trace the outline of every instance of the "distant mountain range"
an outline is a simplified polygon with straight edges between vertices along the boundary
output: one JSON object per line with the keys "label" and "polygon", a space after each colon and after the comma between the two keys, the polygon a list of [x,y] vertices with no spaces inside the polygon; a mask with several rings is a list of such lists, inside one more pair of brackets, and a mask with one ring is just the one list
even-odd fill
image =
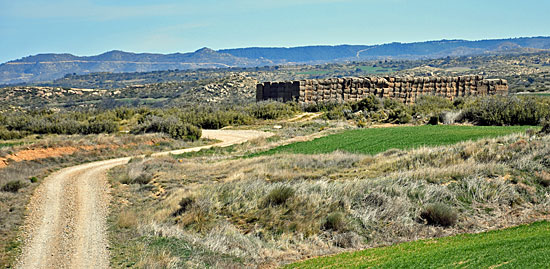
{"label": "distant mountain range", "polygon": [[550,49],[550,37],[530,37],[526,38],[500,39],[474,41],[460,40],[445,40],[410,43],[394,43],[378,45],[309,46],[286,48],[246,48],[215,50],[203,48],[191,53],[158,54],[148,53],[132,53],[116,50],[93,56],[77,56],[70,54],[40,54],[0,64],[0,84],[13,84],[54,80],[68,74],[82,74],[98,72],[144,72],[161,70],[236,67],[251,67],[271,65],[296,64],[317,64],[333,62],[376,60],[383,59],[424,59],[461,56],[493,54],[526,53]]}

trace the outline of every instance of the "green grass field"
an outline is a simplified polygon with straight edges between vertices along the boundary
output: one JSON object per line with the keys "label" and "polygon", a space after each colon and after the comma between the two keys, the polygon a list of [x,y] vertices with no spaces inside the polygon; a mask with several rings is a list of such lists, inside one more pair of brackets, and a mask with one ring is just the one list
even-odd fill
{"label": "green grass field", "polygon": [[432,268],[547,268],[550,263],[550,222],[539,222],[529,225],[520,226],[508,229],[476,234],[469,234],[404,243],[387,247],[375,248],[332,256],[317,258],[289,265],[285,268]]}
{"label": "green grass field", "polygon": [[281,153],[315,154],[332,152],[336,150],[341,150],[353,153],[372,154],[376,154],[393,148],[400,149],[406,149],[424,146],[433,146],[453,144],[461,141],[474,140],[487,137],[495,137],[514,133],[523,132],[529,128],[537,128],[539,127],[521,126],[462,126],[440,125],[436,126],[426,125],[421,126],[414,126],[383,128],[376,128],[352,130],[315,139],[311,141],[295,143],[274,148],[264,152],[257,153],[251,156],[267,155]]}

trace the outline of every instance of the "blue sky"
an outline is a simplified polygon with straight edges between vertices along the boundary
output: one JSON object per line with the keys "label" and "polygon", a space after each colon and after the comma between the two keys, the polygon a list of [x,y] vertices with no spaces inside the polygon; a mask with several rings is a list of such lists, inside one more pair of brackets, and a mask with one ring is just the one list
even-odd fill
{"label": "blue sky", "polygon": [[521,1],[499,0],[455,1],[439,0],[417,1],[393,0],[228,0],[224,1],[210,0],[156,0],[0,0],[0,62],[11,60],[40,53],[70,53],[78,55],[93,55],[115,49],[134,52],[157,52],[161,53],[190,52],[205,46],[215,49],[260,46],[297,46],[306,45],[377,44],[393,42],[408,42],[445,39],[484,39],[529,36],[550,36],[550,0],[525,0]]}

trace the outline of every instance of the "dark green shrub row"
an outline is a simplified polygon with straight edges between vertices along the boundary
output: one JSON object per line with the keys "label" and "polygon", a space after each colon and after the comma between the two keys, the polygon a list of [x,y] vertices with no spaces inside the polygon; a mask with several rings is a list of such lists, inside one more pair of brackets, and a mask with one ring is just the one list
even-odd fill
{"label": "dark green shrub row", "polygon": [[356,102],[346,103],[341,104],[335,103],[322,103],[317,105],[313,105],[303,108],[307,111],[325,111],[324,117],[329,120],[342,119],[351,119],[360,120],[364,119],[376,122],[395,123],[409,123],[412,119],[412,112],[410,107],[394,99],[387,98],[381,99],[372,95],[368,96],[368,97]]}
{"label": "dark green shrub row", "polygon": [[173,116],[165,118],[153,115],[149,115],[141,121],[139,125],[134,128],[131,132],[135,134],[142,133],[165,133],[176,139],[184,139],[193,141],[198,139],[202,136],[202,131],[197,127],[187,123],[182,122],[181,120]]}
{"label": "dark green shrub row", "polygon": [[325,103],[304,107],[305,111],[325,111],[324,117],[331,120],[338,119],[352,119],[360,121],[364,120],[375,122],[400,123],[408,123],[414,118],[418,121],[434,124],[441,122],[467,121],[480,125],[539,125],[543,119],[550,117],[550,98],[531,96],[494,96],[472,97],[459,97],[452,101],[442,97],[434,96],[423,96],[417,99],[414,105],[406,105],[394,99],[386,98],[382,99],[372,95],[366,98],[356,102],[340,104],[336,103]]}
{"label": "dark green shrub row", "polygon": [[121,124],[135,124],[128,126],[132,133],[139,133],[160,132],[168,134],[177,139],[197,139],[201,136],[200,128],[209,129],[217,129],[231,125],[243,125],[252,124],[257,120],[279,119],[285,117],[289,117],[300,110],[299,106],[294,103],[262,102],[245,106],[230,105],[213,107],[194,106],[164,109],[143,107],[144,108],[130,108],[120,107],[108,110],[93,109],[85,110],[64,110],[58,111],[50,110],[10,111],[0,113],[0,139],[18,139],[30,134],[86,134],[113,133],[119,130]]}
{"label": "dark green shrub row", "polygon": [[84,112],[70,112],[66,111],[60,112],[48,111],[45,110],[41,111],[17,111],[4,113],[0,117],[0,129],[3,139],[11,139],[20,138],[25,135],[30,134],[88,134],[111,133],[118,131],[119,127],[116,119],[99,114],[96,115]]}
{"label": "dark green shrub row", "polygon": [[464,107],[463,116],[464,119],[475,123],[479,125],[536,125],[540,124],[542,120],[550,116],[550,98],[532,97],[526,96],[522,97],[512,96],[489,96],[491,97],[478,98]]}
{"label": "dark green shrub row", "polygon": [[7,130],[5,127],[1,126],[0,127],[0,140],[4,140],[19,139],[24,137],[28,135],[28,133],[27,132],[11,130]]}

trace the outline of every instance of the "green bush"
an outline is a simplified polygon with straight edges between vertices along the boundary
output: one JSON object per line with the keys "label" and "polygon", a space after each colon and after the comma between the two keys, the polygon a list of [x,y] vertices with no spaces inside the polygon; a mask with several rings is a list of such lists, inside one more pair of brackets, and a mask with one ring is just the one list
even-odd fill
{"label": "green bush", "polygon": [[19,180],[12,180],[14,181],[10,181],[4,185],[1,189],[2,191],[6,192],[10,192],[14,193],[18,192],[21,188],[25,187],[25,184]]}
{"label": "green bush", "polygon": [[365,98],[359,101],[352,103],[351,104],[351,108],[355,111],[377,111],[381,109],[381,103],[379,99],[374,95],[370,95]]}
{"label": "green bush", "polygon": [[290,187],[284,186],[273,188],[270,192],[266,197],[265,200],[265,205],[268,206],[276,206],[285,204],[288,199],[291,198],[294,194],[294,189]]}
{"label": "green bush", "polygon": [[252,105],[248,109],[248,111],[254,118],[267,120],[268,119],[279,119],[285,117],[290,117],[298,111],[298,106],[294,103],[267,102],[260,102]]}
{"label": "green bush", "polygon": [[87,129],[83,130],[79,133],[88,134],[92,134],[109,133],[113,133],[117,132],[119,128],[118,123],[114,121],[103,120],[101,121],[94,121],[82,127]]}
{"label": "green bush", "polygon": [[421,219],[427,222],[428,225],[440,226],[447,227],[452,226],[456,223],[457,219],[457,213],[451,208],[444,204],[440,203],[428,204],[421,213],[420,216]]}
{"label": "green bush", "polygon": [[445,110],[452,110],[454,107],[453,103],[448,99],[443,97],[435,96],[423,95],[416,99],[412,109],[413,110],[413,114],[418,115],[436,115]]}
{"label": "green bush", "polygon": [[411,122],[412,118],[409,107],[397,100],[388,98],[384,98],[383,101],[384,110],[385,110],[388,116],[387,122],[392,123],[396,123],[401,124]]}
{"label": "green bush", "polygon": [[64,111],[61,113],[57,111],[47,110],[33,110],[29,111],[12,111],[3,113],[0,119],[0,135],[4,137],[20,138],[29,134],[87,134],[110,133],[117,132],[119,128],[118,121],[115,116],[111,115],[111,111]]}
{"label": "green bush", "polygon": [[173,116],[166,117],[166,118],[158,116],[152,115],[148,115],[139,125],[134,128],[131,132],[135,134],[142,133],[165,133],[176,139],[184,139],[193,141],[198,139],[202,136],[202,131],[198,128],[189,124],[183,122],[177,118]]}
{"label": "green bush", "polygon": [[315,103],[308,105],[304,106],[302,109],[307,112],[326,112],[334,109],[339,106],[343,105],[335,102],[318,102],[320,103]]}
{"label": "green bush", "polygon": [[345,112],[344,114],[345,107],[341,105],[340,106],[336,106],[334,107],[330,110],[325,113],[323,117],[329,120],[334,120],[345,119],[346,117]]}
{"label": "green bush", "polygon": [[547,98],[533,97],[501,96],[478,97],[464,108],[464,119],[475,123],[479,125],[538,125],[542,119],[550,116],[550,102]]}
{"label": "green bush", "polygon": [[0,140],[7,140],[18,139],[23,138],[29,134],[26,132],[11,130],[7,130],[5,127],[1,126],[0,127]]}
{"label": "green bush", "polygon": [[[329,109],[324,115],[324,118],[331,120],[348,119],[359,121],[364,118],[374,122],[397,123],[399,124],[411,122],[412,118],[409,107],[397,100],[389,98],[381,99],[373,95],[369,95],[369,96],[357,102],[340,104],[334,103],[324,104],[320,104],[317,106],[325,106],[322,108]],[[356,113],[361,111],[363,113]]]}

